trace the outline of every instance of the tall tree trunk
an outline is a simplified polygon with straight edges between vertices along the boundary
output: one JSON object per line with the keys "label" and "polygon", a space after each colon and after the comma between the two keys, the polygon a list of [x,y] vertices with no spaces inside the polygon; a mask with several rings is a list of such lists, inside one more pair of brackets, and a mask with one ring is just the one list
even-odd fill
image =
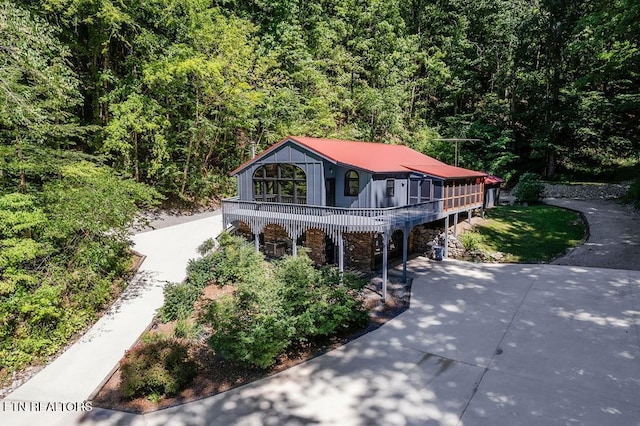
{"label": "tall tree trunk", "polygon": [[192,154],[195,148],[196,137],[197,138],[196,134],[199,123],[199,96],[200,90],[196,86],[195,113],[194,122],[189,141],[187,156],[183,170],[183,176],[181,188],[180,193],[181,196],[184,196],[185,191],[188,178],[188,172],[190,164]]}
{"label": "tall tree trunk", "polygon": [[20,167],[20,175],[19,192],[24,194],[25,193],[27,188],[26,173],[23,163],[24,158],[23,157],[23,152],[21,147],[20,146],[21,145],[19,142],[19,146],[17,151],[17,156],[19,161]]}
{"label": "tall tree trunk", "polygon": [[139,183],[139,164],[138,143],[138,137],[137,132],[133,132],[133,136],[134,156],[134,180]]}

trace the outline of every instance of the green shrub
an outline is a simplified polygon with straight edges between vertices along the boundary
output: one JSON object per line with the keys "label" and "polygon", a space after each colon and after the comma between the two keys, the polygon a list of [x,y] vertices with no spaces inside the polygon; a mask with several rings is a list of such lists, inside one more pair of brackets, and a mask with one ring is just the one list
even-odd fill
{"label": "green shrub", "polygon": [[212,253],[215,249],[217,245],[215,240],[216,239],[210,238],[201,243],[201,244],[197,249],[198,253],[202,256],[206,256]]}
{"label": "green shrub", "polygon": [[[297,257],[286,257],[276,265],[275,273],[277,281],[281,283],[285,306],[287,313],[293,320],[296,328],[295,340],[301,340],[317,335],[330,335],[343,328],[349,328],[360,325],[368,318],[355,292],[348,286],[340,283],[340,276],[336,268],[326,268],[320,271],[315,269],[311,260],[306,255]],[[355,285],[354,275],[348,275],[347,279],[350,285]]]}
{"label": "green shrub", "polygon": [[213,255],[209,255],[202,258],[189,260],[187,267],[187,279],[181,283],[170,283],[165,286],[164,291],[164,303],[158,313],[161,321],[165,322],[187,318],[193,310],[194,304],[201,293],[203,288],[216,278],[212,268],[216,260]]}
{"label": "green shrub", "polygon": [[128,399],[140,396],[150,396],[157,399],[158,395],[175,395],[187,386],[195,376],[197,371],[197,364],[189,358],[187,346],[173,339],[168,339],[145,343],[141,343],[126,354],[120,365],[122,379],[120,387],[123,396]]}
{"label": "green shrub", "polygon": [[635,205],[635,207],[640,208],[640,178],[638,178],[631,184],[627,192],[626,197],[631,203]]}
{"label": "green shrub", "polygon": [[236,294],[219,299],[211,304],[205,317],[206,321],[212,324],[214,329],[209,341],[210,346],[219,354],[226,358],[250,364],[262,368],[266,368],[274,364],[278,355],[282,353],[290,344],[294,330],[289,319],[277,303],[261,304],[257,302],[255,295],[244,294],[240,295]]}
{"label": "green shrub", "polygon": [[193,305],[204,287],[214,280],[222,285],[230,283],[255,282],[264,276],[265,266],[263,257],[242,239],[224,233],[220,238],[221,243],[219,249],[197,260],[190,260],[187,267],[187,279],[182,283],[170,283],[164,288],[165,301],[159,312],[160,319],[165,322],[188,317],[193,310]]}
{"label": "green shrub", "polygon": [[264,256],[255,250],[254,246],[246,242],[243,238],[236,236],[232,236],[227,233],[223,233],[219,238],[220,248],[211,254],[213,275],[220,285],[231,283],[261,280],[264,275],[265,269]]}
{"label": "green shrub", "polygon": [[465,249],[470,250],[478,250],[482,248],[484,243],[482,235],[479,233],[474,231],[470,231],[462,234],[458,236],[458,240],[464,245]]}
{"label": "green shrub", "polygon": [[216,277],[213,271],[214,259],[212,256],[207,256],[202,258],[189,260],[187,268],[187,282],[195,287],[202,289],[211,281]]}
{"label": "green shrub", "polygon": [[[238,284],[235,294],[209,304],[203,322],[210,323],[213,329],[209,343],[216,352],[225,357],[263,368],[273,365],[278,357],[293,343],[306,340],[316,335],[330,335],[342,329],[348,329],[366,324],[368,317],[355,290],[348,286],[340,284],[340,276],[334,268],[317,271],[307,256],[286,257],[275,265],[267,274],[264,267],[260,271],[260,276]],[[351,286],[361,286],[363,282],[348,274],[347,279]]]}
{"label": "green shrub", "polygon": [[193,306],[195,302],[200,294],[201,290],[187,282],[182,283],[168,283],[164,289],[164,303],[158,312],[161,321],[166,322],[188,317],[193,310]]}
{"label": "green shrub", "polygon": [[521,177],[514,192],[517,202],[521,203],[536,204],[540,203],[544,195],[545,186],[540,180],[539,176],[533,173],[524,173]]}
{"label": "green shrub", "polygon": [[68,295],[73,307],[81,309],[82,311],[93,312],[97,311],[105,306],[108,302],[112,300],[113,286],[113,280],[108,277],[103,276],[91,269],[84,267],[67,273],[61,278],[66,280],[66,287],[65,291]]}
{"label": "green shrub", "polygon": [[177,338],[193,338],[201,329],[191,321],[185,318],[180,318],[176,323],[174,330],[174,336]]}
{"label": "green shrub", "polygon": [[83,241],[79,246],[75,257],[75,264],[89,268],[103,275],[116,275],[121,276],[126,275],[130,257],[127,251],[128,246],[126,242],[116,240],[112,241],[106,238],[101,238],[97,240]]}

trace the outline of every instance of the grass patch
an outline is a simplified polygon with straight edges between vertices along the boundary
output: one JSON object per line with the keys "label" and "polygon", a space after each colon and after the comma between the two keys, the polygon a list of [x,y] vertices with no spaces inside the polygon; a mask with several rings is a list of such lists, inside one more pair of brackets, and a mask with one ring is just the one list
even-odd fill
{"label": "grass patch", "polygon": [[536,263],[548,261],[572,247],[579,245],[585,236],[585,226],[578,213],[556,207],[544,205],[532,206],[501,206],[487,212],[487,221],[477,226],[472,233],[474,246],[486,252],[502,252],[505,256],[504,260],[508,262]]}

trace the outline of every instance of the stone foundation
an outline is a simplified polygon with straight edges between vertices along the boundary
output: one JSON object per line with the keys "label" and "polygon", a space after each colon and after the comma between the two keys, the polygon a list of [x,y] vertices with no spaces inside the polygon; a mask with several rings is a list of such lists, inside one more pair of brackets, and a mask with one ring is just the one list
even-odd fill
{"label": "stone foundation", "polygon": [[325,239],[325,235],[323,231],[316,229],[311,229],[306,231],[305,236],[306,234],[305,246],[308,251],[307,253],[310,258],[317,266],[323,266],[326,262]]}
{"label": "stone foundation", "polygon": [[442,229],[424,224],[423,225],[419,225],[413,228],[410,234],[409,241],[409,246],[410,252],[425,253],[430,252],[433,245],[434,240],[442,233]]}
{"label": "stone foundation", "polygon": [[236,235],[240,236],[244,238],[248,241],[252,241],[254,240],[254,236],[251,230],[247,224],[243,222],[240,222],[236,224],[236,229],[235,231]]}
{"label": "stone foundation", "polygon": [[278,225],[273,224],[269,224],[264,227],[263,232],[265,242],[272,242],[289,240],[290,239],[286,230],[282,227]]}
{"label": "stone foundation", "polygon": [[[370,232],[366,233],[344,233],[344,267],[350,267],[364,271],[370,271],[375,269],[376,251],[374,244],[375,233]],[[432,249],[434,245],[444,245],[444,220],[432,223],[415,226],[409,234],[408,243],[409,253],[432,255]],[[325,238],[324,231],[317,229],[310,229],[305,232],[303,245],[306,249],[307,254],[316,266],[321,266],[334,260],[326,257],[326,244],[334,244]],[[286,252],[291,254],[291,241],[285,229],[277,224],[269,224],[263,230],[264,243],[287,242]],[[459,257],[464,251],[458,240],[452,237],[451,230],[454,226],[450,227],[449,253],[450,257]],[[240,221],[236,226],[236,233],[249,241],[253,241],[254,237],[248,225]]]}
{"label": "stone foundation", "polygon": [[345,241],[344,252],[345,266],[347,266],[366,271],[374,269],[374,251],[373,242],[374,234],[369,232],[370,233],[345,233],[344,236]]}

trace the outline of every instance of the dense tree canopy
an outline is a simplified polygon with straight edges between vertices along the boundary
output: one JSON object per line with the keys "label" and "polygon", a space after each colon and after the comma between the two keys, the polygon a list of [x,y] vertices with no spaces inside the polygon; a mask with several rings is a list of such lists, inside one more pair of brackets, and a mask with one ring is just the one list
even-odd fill
{"label": "dense tree canopy", "polygon": [[[14,5],[4,2],[2,86],[3,137],[7,145],[18,146],[31,139],[104,157],[108,164],[135,180],[152,184],[166,194],[191,201],[214,198],[233,190],[225,173],[249,156],[252,145],[263,148],[289,134],[338,137],[407,144],[444,160],[452,161],[453,146],[438,138],[469,138],[482,140],[462,145],[460,164],[509,177],[525,171],[573,176],[588,173],[603,174],[638,162],[639,50],[639,6],[632,0],[496,0],[327,0],[302,2],[290,0],[158,0],[113,2],[109,0],[23,0]],[[30,10],[41,37],[16,37]],[[70,133],[81,128],[91,133]]]}

